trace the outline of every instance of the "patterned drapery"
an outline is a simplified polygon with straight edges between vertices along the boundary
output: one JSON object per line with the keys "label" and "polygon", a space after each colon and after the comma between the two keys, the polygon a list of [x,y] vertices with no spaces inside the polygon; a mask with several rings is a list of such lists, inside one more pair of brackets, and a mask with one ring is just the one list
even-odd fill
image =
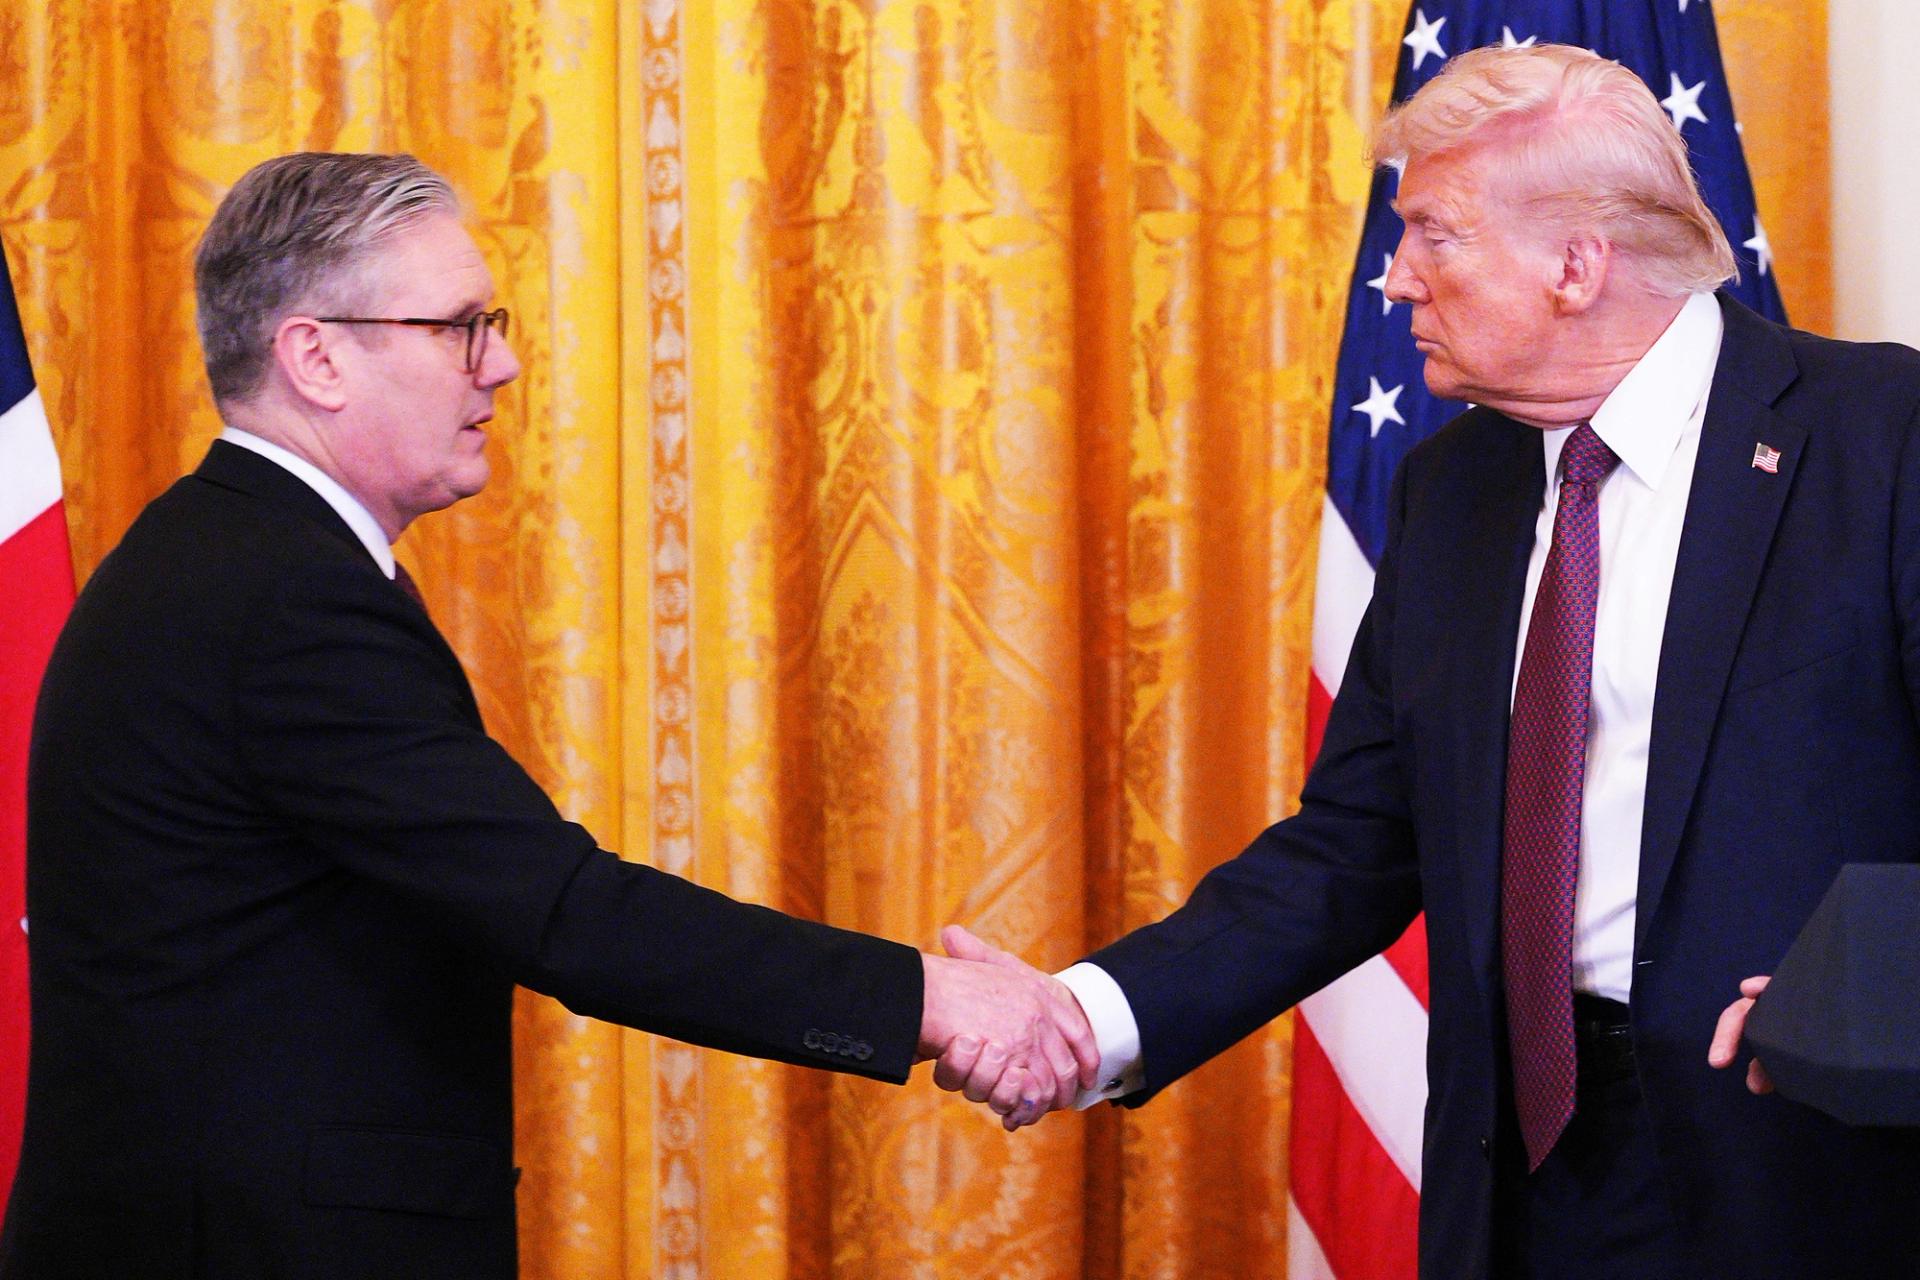
{"label": "patterned drapery", "polygon": [[[197,460],[217,428],[193,341],[189,256],[212,205],[246,166],[287,149],[412,149],[467,194],[528,371],[502,398],[488,493],[418,525],[401,546],[475,678],[489,726],[605,845],[745,897],[929,947],[949,919],[1052,967],[1170,908],[1201,873],[1290,806],[1297,786],[1326,402],[1365,180],[1363,142],[1398,55],[1404,0],[9,0],[0,10],[0,224],[64,468],[76,560],[84,578],[144,502]],[[1289,1023],[1284,1019],[1141,1111],[1056,1118],[1015,1137],[920,1078],[904,1090],[728,1057],[584,1020],[530,996],[516,1012],[524,1272],[570,1280],[720,1277],[1271,1277],[1283,1274]],[[1824,3],[1719,0],[1716,8],[1765,219],[1796,320],[1828,321]]]}

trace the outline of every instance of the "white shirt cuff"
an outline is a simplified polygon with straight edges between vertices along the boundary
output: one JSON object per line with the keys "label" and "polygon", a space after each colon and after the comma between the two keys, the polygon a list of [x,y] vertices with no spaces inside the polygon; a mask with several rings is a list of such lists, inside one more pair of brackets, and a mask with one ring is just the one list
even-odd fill
{"label": "white shirt cuff", "polygon": [[1056,975],[1073,993],[1090,1023],[1101,1058],[1099,1081],[1095,1088],[1081,1090],[1075,1108],[1083,1110],[1101,1102],[1117,1099],[1144,1087],[1144,1070],[1137,1022],[1125,995],[1118,983],[1102,967],[1082,961]]}

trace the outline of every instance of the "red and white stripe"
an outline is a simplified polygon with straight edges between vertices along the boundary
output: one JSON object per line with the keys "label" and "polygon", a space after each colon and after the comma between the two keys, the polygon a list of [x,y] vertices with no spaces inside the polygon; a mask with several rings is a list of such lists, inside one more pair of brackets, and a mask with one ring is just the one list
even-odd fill
{"label": "red and white stripe", "polygon": [[74,583],[62,501],[60,472],[49,427],[37,389],[0,413],[0,1209],[11,1185],[23,1118],[28,1038],[26,927],[24,889],[26,760],[33,706],[49,653],[74,599]]}
{"label": "red and white stripe", "polygon": [[[1417,1228],[1423,1119],[1426,1100],[1425,1054],[1428,984],[1423,918],[1397,944],[1302,1003],[1295,1036],[1289,1203],[1289,1280],[1412,1280],[1417,1270]],[[1316,754],[1355,633],[1373,590],[1373,570],[1331,500],[1324,502],[1317,576],[1308,731],[1308,756]]]}

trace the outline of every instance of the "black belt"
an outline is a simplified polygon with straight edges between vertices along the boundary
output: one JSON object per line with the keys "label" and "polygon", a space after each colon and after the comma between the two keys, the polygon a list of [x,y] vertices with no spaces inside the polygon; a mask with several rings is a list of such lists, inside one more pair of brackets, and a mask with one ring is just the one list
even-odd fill
{"label": "black belt", "polygon": [[1576,991],[1573,996],[1574,1037],[1580,1083],[1599,1083],[1632,1074],[1635,1067],[1628,1007],[1621,1002]]}

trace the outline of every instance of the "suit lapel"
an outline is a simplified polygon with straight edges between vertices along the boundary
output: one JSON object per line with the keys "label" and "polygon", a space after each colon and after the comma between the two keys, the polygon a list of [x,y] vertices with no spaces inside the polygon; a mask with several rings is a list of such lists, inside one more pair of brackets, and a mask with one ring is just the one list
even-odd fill
{"label": "suit lapel", "polygon": [[[1657,678],[1650,742],[1636,913],[1636,953],[1641,949],[1670,874],[1698,785],[1727,681],[1805,441],[1805,429],[1776,413],[1771,405],[1798,374],[1784,334],[1735,302],[1722,298],[1725,333],[1706,412],[1668,606]],[[1777,475],[1753,465],[1758,444],[1779,450]]]}
{"label": "suit lapel", "polygon": [[1526,574],[1546,479],[1541,431],[1489,413],[1496,436],[1476,457],[1484,460],[1476,474],[1477,490],[1464,499],[1470,513],[1462,545],[1459,580],[1455,708],[1450,720],[1456,727],[1454,758],[1458,781],[1460,871],[1473,973],[1487,991],[1494,969],[1499,900],[1499,869],[1509,714],[1519,618],[1524,596]]}

